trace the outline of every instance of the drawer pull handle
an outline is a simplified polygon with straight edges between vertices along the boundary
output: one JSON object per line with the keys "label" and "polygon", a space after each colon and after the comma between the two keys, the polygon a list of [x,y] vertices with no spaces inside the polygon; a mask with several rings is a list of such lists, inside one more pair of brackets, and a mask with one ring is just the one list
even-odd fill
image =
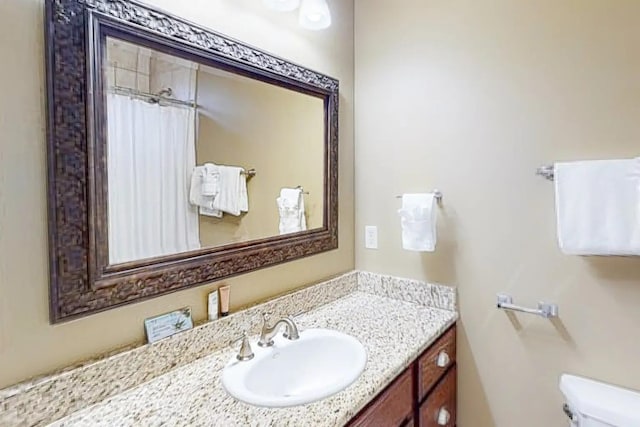
{"label": "drawer pull handle", "polygon": [[438,412],[437,420],[437,424],[441,426],[445,426],[449,424],[450,418],[450,413],[445,409],[447,408],[442,407]]}
{"label": "drawer pull handle", "polygon": [[441,368],[442,368],[446,367],[449,363],[450,362],[450,358],[446,351],[441,351],[438,355],[436,362],[436,365]]}

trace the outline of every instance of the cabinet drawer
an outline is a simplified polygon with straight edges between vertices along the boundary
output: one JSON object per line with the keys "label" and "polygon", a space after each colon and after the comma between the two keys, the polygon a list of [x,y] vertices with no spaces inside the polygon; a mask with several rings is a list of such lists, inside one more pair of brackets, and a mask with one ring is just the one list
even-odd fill
{"label": "cabinet drawer", "polygon": [[364,426],[368,427],[377,426],[383,427],[402,426],[412,416],[413,408],[413,398],[412,391],[413,387],[412,374],[412,370],[408,369],[374,400],[373,403],[349,423],[349,426]]}
{"label": "cabinet drawer", "polygon": [[439,426],[454,427],[456,424],[456,367],[454,366],[433,390],[429,395],[428,399],[421,405],[419,413],[421,427],[441,427]]}
{"label": "cabinet drawer", "polygon": [[429,391],[438,381],[447,369],[455,363],[456,351],[456,331],[455,326],[451,328],[430,347],[418,360],[418,397],[419,403],[424,398]]}

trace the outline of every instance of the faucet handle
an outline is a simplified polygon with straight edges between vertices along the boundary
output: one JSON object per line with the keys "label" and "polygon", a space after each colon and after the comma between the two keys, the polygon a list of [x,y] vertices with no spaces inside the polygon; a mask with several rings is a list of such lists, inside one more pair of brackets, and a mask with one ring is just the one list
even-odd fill
{"label": "faucet handle", "polygon": [[245,330],[242,336],[233,341],[232,340],[232,345],[239,341],[242,341],[242,343],[238,353],[235,357],[240,361],[246,361],[251,360],[254,356],[249,340],[247,331]]}

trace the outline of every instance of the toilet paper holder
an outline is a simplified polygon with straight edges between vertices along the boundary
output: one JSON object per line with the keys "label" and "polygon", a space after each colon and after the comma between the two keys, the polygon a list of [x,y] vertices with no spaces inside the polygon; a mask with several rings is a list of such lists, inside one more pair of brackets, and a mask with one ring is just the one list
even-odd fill
{"label": "toilet paper holder", "polygon": [[558,317],[558,304],[539,302],[537,309],[534,309],[520,306],[513,303],[513,299],[511,296],[504,294],[497,294],[497,308],[507,310],[521,312],[548,318]]}

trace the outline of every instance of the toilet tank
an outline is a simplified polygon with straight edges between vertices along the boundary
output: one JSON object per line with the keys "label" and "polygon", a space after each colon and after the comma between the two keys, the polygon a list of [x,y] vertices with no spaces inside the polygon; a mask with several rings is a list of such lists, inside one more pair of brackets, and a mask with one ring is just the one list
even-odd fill
{"label": "toilet tank", "polygon": [[570,425],[577,427],[640,427],[640,392],[622,388],[589,379],[571,375],[563,374],[560,380],[560,389],[565,397],[569,412],[573,414],[573,421]]}

